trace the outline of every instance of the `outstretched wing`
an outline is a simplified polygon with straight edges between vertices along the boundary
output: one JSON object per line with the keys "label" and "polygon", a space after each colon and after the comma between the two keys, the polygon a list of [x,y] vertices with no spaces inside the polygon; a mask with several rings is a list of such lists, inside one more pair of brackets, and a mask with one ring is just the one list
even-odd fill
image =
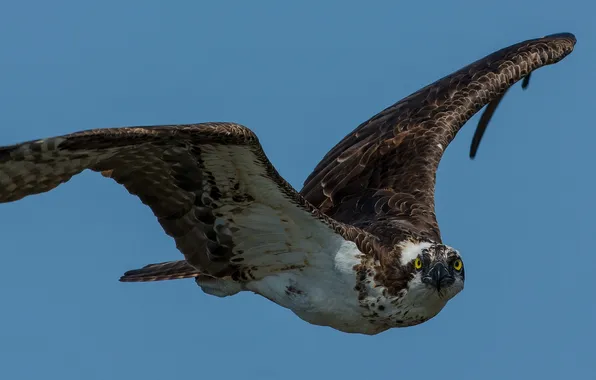
{"label": "outstretched wing", "polygon": [[[303,267],[314,260],[308,255],[323,255],[359,233],[353,228],[347,228],[324,215],[302,198],[277,172],[267,158],[253,132],[242,126],[230,123],[209,123],[192,125],[120,128],[92,130],[0,148],[0,203],[14,201],[29,195],[49,191],[85,169],[90,169],[112,178],[150,207],[166,233],[175,239],[176,245],[190,265],[202,274],[243,280],[261,277],[272,272]],[[181,273],[171,273],[172,263],[165,274],[193,276],[192,269],[185,265]]]}
{"label": "outstretched wing", "polygon": [[493,53],[445,77],[407,97],[360,125],[340,142],[325,156],[305,182],[301,193],[307,200],[338,221],[361,227],[392,241],[402,239],[400,231],[410,231],[437,241],[441,240],[434,209],[434,191],[436,170],[444,151],[462,126],[485,105],[493,101],[495,109],[502,94],[517,81],[543,66],[558,62],[572,51],[576,41],[572,34],[558,34],[519,43]]}

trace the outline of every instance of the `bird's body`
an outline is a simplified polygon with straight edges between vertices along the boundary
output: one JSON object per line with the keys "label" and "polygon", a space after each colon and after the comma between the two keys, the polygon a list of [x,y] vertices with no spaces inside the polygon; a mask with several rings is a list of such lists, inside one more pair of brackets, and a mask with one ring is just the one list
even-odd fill
{"label": "bird's body", "polygon": [[485,125],[509,87],[539,67],[558,62],[572,51],[576,38],[566,33],[523,42],[500,50],[416,92],[371,118],[349,134],[324,157],[298,193],[274,170],[252,130],[235,123],[216,123],[89,130],[0,148],[0,202],[12,202],[29,195],[49,191],[87,168],[115,180],[151,208],[165,232],[174,239],[185,259],[155,264],[126,272],[120,281],[133,282],[193,278],[206,293],[222,297],[249,290],[289,309],[305,321],[350,333],[377,334],[390,328],[416,325],[436,316],[464,286],[465,276],[462,258],[456,250],[443,244],[434,210],[435,171],[446,148],[467,120],[488,103],[487,115],[472,146],[474,156]]}
{"label": "bird's body", "polygon": [[[421,293],[410,292],[396,295],[389,295],[385,287],[373,285],[376,270],[374,261],[362,253],[354,243],[338,238],[333,242],[325,241],[320,254],[304,254],[308,263],[302,270],[287,270],[267,276],[259,280],[247,282],[241,286],[236,282],[230,281],[197,278],[197,282],[206,293],[221,297],[229,296],[243,290],[251,291],[267,298],[279,305],[292,310],[298,317],[312,324],[332,327],[343,332],[376,334],[393,327],[406,327],[424,322],[438,314],[446,304],[449,298],[432,291]],[[409,248],[414,251],[420,251],[430,243],[409,243]],[[360,289],[356,298],[354,292],[356,287]]]}

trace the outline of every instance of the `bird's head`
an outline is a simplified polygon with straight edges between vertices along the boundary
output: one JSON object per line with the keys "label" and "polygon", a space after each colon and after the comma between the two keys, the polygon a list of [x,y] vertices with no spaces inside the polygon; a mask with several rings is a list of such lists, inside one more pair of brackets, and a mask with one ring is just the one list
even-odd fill
{"label": "bird's head", "polygon": [[410,274],[407,286],[408,298],[423,302],[430,298],[446,302],[457,294],[464,288],[465,274],[463,261],[459,253],[454,249],[446,245],[427,242],[407,242],[401,246],[400,261],[403,269]]}

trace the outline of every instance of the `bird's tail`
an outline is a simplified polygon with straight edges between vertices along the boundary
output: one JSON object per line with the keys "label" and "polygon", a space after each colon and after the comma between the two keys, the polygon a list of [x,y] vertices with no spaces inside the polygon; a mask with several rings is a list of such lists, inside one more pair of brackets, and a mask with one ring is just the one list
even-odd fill
{"label": "bird's tail", "polygon": [[144,282],[168,280],[190,278],[194,278],[200,275],[199,271],[184,260],[145,265],[143,268],[127,271],[120,279],[121,282]]}

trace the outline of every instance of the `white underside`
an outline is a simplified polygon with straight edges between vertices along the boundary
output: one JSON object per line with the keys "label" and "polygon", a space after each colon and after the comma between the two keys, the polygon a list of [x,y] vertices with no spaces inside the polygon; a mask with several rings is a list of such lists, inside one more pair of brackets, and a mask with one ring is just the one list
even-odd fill
{"label": "white underside", "polygon": [[[304,253],[309,265],[305,268],[273,273],[259,280],[249,282],[243,285],[232,281],[218,280],[200,284],[205,292],[221,297],[235,294],[243,290],[251,291],[263,296],[283,307],[290,309],[300,318],[312,324],[331,327],[344,332],[374,335],[393,327],[404,327],[419,324],[433,317],[439,313],[454,294],[445,297],[423,284],[418,273],[411,282],[409,291],[398,297],[387,298],[382,288],[370,283],[367,287],[364,300],[358,300],[359,292],[355,290],[357,275],[353,268],[356,264],[361,264],[362,254],[354,243],[337,236],[328,242],[324,251],[309,254]],[[423,249],[424,245],[417,248]]]}
{"label": "white underside", "polygon": [[[329,326],[342,331],[349,332],[371,333],[375,328],[364,318],[362,310],[358,300],[358,292],[354,289],[356,284],[356,275],[352,267],[360,263],[361,253],[353,242],[338,239],[329,245],[333,249],[323,254],[319,254],[312,258],[313,264],[301,270],[279,273],[268,276],[261,280],[248,283],[246,289],[261,295],[284,307],[291,309],[299,318],[316,325]],[[331,260],[324,262],[316,259],[321,256],[328,256]],[[289,286],[292,291],[288,291]]]}

